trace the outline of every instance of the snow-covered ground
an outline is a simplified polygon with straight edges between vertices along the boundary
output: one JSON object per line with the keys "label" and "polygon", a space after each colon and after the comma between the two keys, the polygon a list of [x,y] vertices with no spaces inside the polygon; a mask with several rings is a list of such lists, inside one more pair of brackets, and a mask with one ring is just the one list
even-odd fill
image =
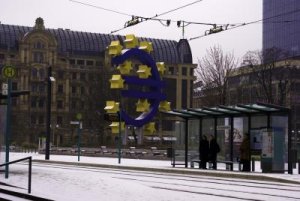
{"label": "snow-covered ground", "polygon": [[[236,179],[215,178],[193,175],[181,175],[169,173],[139,172],[141,171],[91,167],[81,167],[68,165],[52,164],[46,164],[33,162],[32,189],[32,194],[55,200],[87,200],[116,201],[120,200],[141,201],[147,200],[152,201],[170,200],[175,201],[183,201],[187,200],[191,201],[200,199],[217,201],[218,200],[247,199],[258,200],[296,200],[300,199],[300,185],[285,184],[263,181],[248,181]],[[170,161],[147,160],[135,159],[121,159],[121,164],[118,164],[118,158],[98,157],[81,157],[79,164],[88,163],[121,166],[139,167],[191,171],[215,172],[212,170],[203,170],[179,167],[172,168]],[[1,181],[23,188],[18,191],[26,193],[28,171],[26,162],[25,164],[14,164],[10,166],[10,175],[9,179],[1,178]],[[226,171],[222,171],[222,173],[235,174],[249,174],[262,175],[296,181],[300,181],[300,175],[249,173],[241,173]],[[27,156],[31,156],[35,159],[44,160],[45,156],[33,153],[10,153],[10,159],[13,160],[19,159]],[[50,155],[50,161],[62,161],[78,163],[76,156]],[[218,168],[225,169],[223,165],[219,163]],[[256,169],[260,169],[258,163]]]}

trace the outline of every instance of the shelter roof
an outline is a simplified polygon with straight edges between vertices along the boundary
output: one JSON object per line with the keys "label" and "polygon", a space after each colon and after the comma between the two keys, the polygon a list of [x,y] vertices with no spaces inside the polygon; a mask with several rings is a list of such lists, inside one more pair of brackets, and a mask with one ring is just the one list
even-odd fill
{"label": "shelter roof", "polygon": [[254,104],[240,104],[229,106],[220,105],[216,107],[209,107],[195,108],[183,109],[175,110],[167,112],[162,112],[169,115],[181,117],[186,119],[197,118],[203,118],[230,117],[249,116],[258,115],[279,114],[288,115],[290,109],[288,108],[276,105],[258,102]]}

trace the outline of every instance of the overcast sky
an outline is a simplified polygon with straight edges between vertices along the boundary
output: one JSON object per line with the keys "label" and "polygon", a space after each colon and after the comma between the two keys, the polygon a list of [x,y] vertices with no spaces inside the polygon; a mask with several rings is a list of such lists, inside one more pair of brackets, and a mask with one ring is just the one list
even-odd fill
{"label": "overcast sky", "polygon": [[[80,4],[67,0],[0,0],[0,20],[2,24],[33,26],[36,18],[41,16],[44,20],[46,28],[59,28],[70,29],[76,31],[83,31],[101,33],[109,33],[114,30],[124,27],[125,22],[131,19],[131,17]],[[203,0],[192,5],[165,15],[160,16],[161,19],[168,19],[176,21],[181,20],[192,22],[214,23],[221,24],[233,24],[254,21],[262,18],[262,0]],[[197,59],[202,57],[206,54],[206,50],[215,45],[220,45],[225,52],[233,52],[237,58],[241,58],[248,50],[260,50],[262,45],[262,23],[257,23],[211,35],[190,41],[194,60],[197,64]],[[153,0],[149,1],[137,0],[76,0],[78,1],[121,12],[125,14],[147,17],[151,17],[196,1],[197,0]],[[178,28],[175,21],[168,27],[164,26],[157,21],[147,21],[115,33],[120,35],[133,34],[142,37],[147,37],[176,40],[177,41],[182,38],[182,29]],[[185,28],[185,38],[189,39],[198,36],[204,35],[205,31],[210,29],[213,26],[195,25],[190,25]]]}

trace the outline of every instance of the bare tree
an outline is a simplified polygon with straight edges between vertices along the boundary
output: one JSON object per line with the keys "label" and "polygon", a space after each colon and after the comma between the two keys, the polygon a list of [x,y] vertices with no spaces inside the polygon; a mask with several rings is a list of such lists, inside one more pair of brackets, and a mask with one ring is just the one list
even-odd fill
{"label": "bare tree", "polygon": [[226,104],[226,100],[228,89],[228,78],[230,74],[237,65],[237,62],[233,54],[234,53],[229,53],[225,54],[220,46],[214,46],[208,50],[206,55],[202,59],[198,61],[198,66],[196,70],[197,81],[202,83],[201,90],[201,96],[206,98],[203,98],[203,105],[207,105],[207,106],[211,105]]}
{"label": "bare tree", "polygon": [[251,75],[253,76],[253,80],[251,79],[251,86],[253,87],[256,94],[257,100],[262,101],[269,103],[274,103],[278,104],[283,105],[287,93],[289,81],[289,77],[290,73],[288,73],[288,69],[281,66],[278,66],[277,62],[286,57],[286,52],[283,51],[277,48],[272,48],[262,51],[252,51],[247,53],[244,57],[244,61],[248,61],[247,62],[251,69]]}

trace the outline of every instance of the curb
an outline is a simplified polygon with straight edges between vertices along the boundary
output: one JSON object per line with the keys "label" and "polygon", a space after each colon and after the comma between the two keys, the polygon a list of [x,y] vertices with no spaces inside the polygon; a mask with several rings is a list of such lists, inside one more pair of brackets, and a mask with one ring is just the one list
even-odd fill
{"label": "curb", "polygon": [[242,174],[244,173],[238,173],[230,172],[230,173],[222,171],[197,171],[195,168],[194,170],[188,169],[181,169],[173,168],[175,169],[169,168],[168,169],[160,168],[143,167],[129,166],[113,165],[103,164],[85,163],[58,161],[50,161],[34,159],[33,162],[48,164],[52,164],[71,165],[79,167],[97,167],[102,168],[117,169],[132,170],[153,172],[166,173],[178,174],[185,175],[190,175],[217,177],[236,179],[241,179],[252,180],[263,181],[276,182],[294,184],[300,184],[300,182],[286,179],[270,177],[270,176],[259,175],[255,175],[255,173],[248,173]]}

